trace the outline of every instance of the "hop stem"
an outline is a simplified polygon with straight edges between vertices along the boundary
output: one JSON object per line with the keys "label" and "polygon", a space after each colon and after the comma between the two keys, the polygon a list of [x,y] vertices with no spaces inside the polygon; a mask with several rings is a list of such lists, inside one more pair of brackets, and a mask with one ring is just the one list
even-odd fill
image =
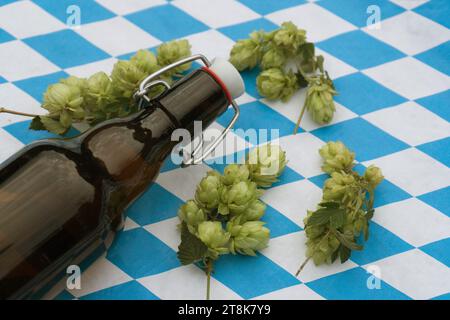
{"label": "hop stem", "polygon": [[0,113],[7,113],[17,115],[29,117],[35,117],[39,115],[33,114],[25,113],[8,109],[4,108],[5,107],[0,107]]}
{"label": "hop stem", "polygon": [[296,123],[296,125],[294,129],[294,134],[296,134],[298,130],[299,126],[305,112],[306,108],[306,102],[302,108],[301,112],[298,119]]}
{"label": "hop stem", "polygon": [[211,259],[208,259],[206,262],[206,269],[207,279],[206,296],[206,300],[210,300],[210,286],[211,274],[213,266],[213,263]]}
{"label": "hop stem", "polygon": [[312,257],[308,257],[301,265],[297,271],[295,275],[297,278],[298,276],[304,268],[311,258]]}

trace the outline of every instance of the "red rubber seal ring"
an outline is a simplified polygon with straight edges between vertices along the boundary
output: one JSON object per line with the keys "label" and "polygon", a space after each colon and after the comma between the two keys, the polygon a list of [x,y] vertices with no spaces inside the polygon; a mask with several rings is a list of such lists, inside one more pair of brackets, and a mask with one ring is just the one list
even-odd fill
{"label": "red rubber seal ring", "polygon": [[229,102],[231,103],[233,99],[230,93],[225,84],[216,73],[213,72],[210,68],[203,66],[201,69],[205,71],[211,76],[213,77],[215,81],[219,84],[225,93],[226,96]]}

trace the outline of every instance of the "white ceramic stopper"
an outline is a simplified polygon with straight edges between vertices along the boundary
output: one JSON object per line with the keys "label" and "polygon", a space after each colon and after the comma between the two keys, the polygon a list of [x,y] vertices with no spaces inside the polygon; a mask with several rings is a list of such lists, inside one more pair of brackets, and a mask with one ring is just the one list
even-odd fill
{"label": "white ceramic stopper", "polygon": [[215,58],[212,62],[211,66],[208,68],[212,71],[220,78],[225,85],[229,92],[232,98],[235,99],[242,95],[244,93],[245,89],[244,81],[238,71],[231,63],[226,60],[222,58]]}

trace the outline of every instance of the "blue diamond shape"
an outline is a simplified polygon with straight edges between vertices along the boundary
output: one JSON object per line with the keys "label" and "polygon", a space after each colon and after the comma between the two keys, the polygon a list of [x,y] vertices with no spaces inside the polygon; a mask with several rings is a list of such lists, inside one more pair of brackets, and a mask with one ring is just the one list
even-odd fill
{"label": "blue diamond shape", "polygon": [[53,300],[72,300],[76,298],[76,297],[72,295],[72,294],[65,290],[64,290],[56,296]]}
{"label": "blue diamond shape", "polygon": [[295,232],[301,231],[303,229],[300,227],[274,208],[266,204],[266,211],[264,216],[260,219],[266,223],[266,227],[270,229],[270,234],[271,238],[273,238],[288,234]]}
{"label": "blue diamond shape", "polygon": [[[361,238],[359,242],[364,245],[364,250],[360,251],[353,251],[350,259],[360,265],[364,265],[408,250],[413,249],[413,247],[391,232],[371,220],[369,228],[369,238],[367,242],[363,242]],[[376,209],[374,215],[377,215]]]}
{"label": "blue diamond shape", "polygon": [[366,272],[363,268],[358,267],[352,269],[313,281],[306,284],[309,287],[325,298],[333,300],[340,300],[344,299],[353,300],[400,300],[410,299],[410,298],[380,279],[381,283],[380,289],[368,289],[367,282],[372,275]]}
{"label": "blue diamond shape", "polygon": [[358,161],[364,161],[376,158],[402,150],[409,147],[406,144],[383,131],[361,118],[357,118],[314,130],[311,133],[324,141],[334,141],[339,140],[356,153],[356,157]]}
{"label": "blue diamond shape", "polygon": [[15,85],[33,97],[33,98],[42,103],[43,95],[49,85],[56,83],[61,79],[70,76],[65,72],[62,71],[50,74],[26,79],[14,82]]}
{"label": "blue diamond shape", "polygon": [[[270,21],[264,18],[254,20],[235,25],[224,27],[218,29],[219,31],[235,41],[248,38],[250,33],[256,30],[263,30],[267,32],[274,30],[278,28],[278,26]],[[258,3],[262,3],[261,1]]]}
{"label": "blue diamond shape", "polygon": [[8,82],[7,81],[7,80],[0,76],[0,84]]}
{"label": "blue diamond shape", "polygon": [[[44,130],[40,131],[30,130],[29,127],[31,120],[19,122],[3,127],[3,128],[17,139],[23,143],[28,144],[34,141],[43,139],[54,138],[61,138],[61,136],[56,135]],[[75,136],[80,132],[73,128],[71,128],[63,137],[67,138]]]}
{"label": "blue diamond shape", "polygon": [[259,254],[255,257],[250,256],[234,255],[223,255],[214,265],[214,277],[245,299],[249,299],[263,294],[302,283],[299,280],[286,271],[266,257]]}
{"label": "blue diamond shape", "polygon": [[24,40],[27,44],[55,64],[62,68],[69,68],[74,66],[81,65],[111,57],[100,49],[95,46],[73,31],[71,30],[63,30],[48,34],[36,36]]}
{"label": "blue diamond shape", "polygon": [[441,72],[446,74],[450,77],[450,65],[448,61],[448,57],[450,56],[450,40],[444,43],[427,51],[426,51],[415,56],[417,59],[427,64]]}
{"label": "blue diamond shape", "polygon": [[181,10],[169,4],[150,8],[146,10],[141,11],[127,15],[126,18],[147,32],[163,41],[167,41],[208,30],[209,28],[201,22],[195,19]]}
{"label": "blue diamond shape", "polygon": [[403,53],[391,46],[378,40],[359,30],[349,32],[339,35],[321,42],[317,43],[318,47],[347,63],[360,70],[372,67],[394,60],[401,58],[405,56]]}
{"label": "blue diamond shape", "polygon": [[113,243],[108,252],[107,258],[125,272],[134,278],[138,278],[160,273],[181,266],[174,251],[160,240],[142,228],[137,228],[131,230],[120,232]]}
{"label": "blue diamond shape", "polygon": [[448,107],[448,101],[450,101],[450,90],[448,90],[443,92],[433,95],[416,100],[416,102],[448,121],[450,121],[450,107]]}
{"label": "blue diamond shape", "polygon": [[391,2],[384,0],[347,0],[343,1],[327,0],[323,0],[316,3],[351,23],[359,27],[365,27],[369,18],[373,12],[367,12],[369,6],[374,5],[378,7],[381,13],[381,18],[384,19],[391,17],[405,11],[405,9]]}
{"label": "blue diamond shape", "polygon": [[16,38],[14,37],[4,30],[5,29],[0,28],[0,43],[1,43],[13,40]]}
{"label": "blue diamond shape", "polygon": [[[248,103],[241,106],[241,113],[234,127],[235,133],[243,138],[253,144],[261,144],[276,138],[276,136],[272,136],[271,129],[278,130],[279,137],[281,137],[292,134],[294,130],[295,124],[290,120],[259,101]],[[233,109],[228,109],[223,115],[218,118],[217,122],[226,127],[234,114]],[[247,129],[249,133],[256,129],[256,137],[257,141],[251,141],[255,136],[244,134]],[[258,131],[261,129],[267,129],[267,135],[264,134],[264,131]],[[242,130],[235,130],[237,129],[244,129]]]}
{"label": "blue diamond shape", "polygon": [[450,217],[450,186],[425,194],[421,195],[418,198],[426,203]]}
{"label": "blue diamond shape", "polygon": [[158,184],[155,183],[128,208],[127,215],[136,222],[141,225],[145,225],[161,221],[170,218],[175,217],[179,208],[184,202],[162,187]]}
{"label": "blue diamond shape", "polygon": [[450,292],[445,294],[432,298],[431,300],[450,300]]}
{"label": "blue diamond shape", "polygon": [[80,297],[81,300],[159,300],[159,298],[139,283],[133,280],[128,282],[111,287],[91,293],[87,295]]}
{"label": "blue diamond shape", "polygon": [[246,93],[254,97],[261,97],[258,92],[256,83],[256,79],[259,74],[260,74],[261,70],[257,67],[253,68],[255,69],[250,70],[246,70],[240,73],[244,81]]}
{"label": "blue diamond shape", "polygon": [[450,137],[428,143],[415,147],[418,149],[429,155],[439,161],[446,165],[448,167],[450,167]]}
{"label": "blue diamond shape", "polygon": [[33,0],[35,3],[64,23],[66,23],[69,21],[70,17],[74,15],[74,11],[71,10],[69,11],[70,6],[75,5],[79,8],[80,12],[80,20],[81,24],[85,24],[97,21],[108,19],[113,17],[116,15],[111,12],[96,2],[91,0],[79,0],[75,1],[71,0],[60,0],[56,1],[52,0]]}
{"label": "blue diamond shape", "polygon": [[396,105],[406,101],[406,99],[378,83],[361,73],[354,73],[334,80],[335,87],[339,93],[335,98],[336,101],[360,115],[375,111],[384,108]]}
{"label": "blue diamond shape", "polygon": [[412,10],[434,21],[443,25],[448,28],[450,28],[450,21],[449,16],[450,12],[449,3],[447,0],[432,0]]}
{"label": "blue diamond shape", "polygon": [[250,0],[238,0],[242,3],[253,10],[263,15],[266,15],[272,12],[296,6],[297,5],[302,4],[306,2],[305,0],[294,0],[272,1]]}
{"label": "blue diamond shape", "polygon": [[420,247],[421,250],[433,257],[444,264],[448,267],[450,267],[450,238],[447,238],[442,240],[431,243],[424,246]]}

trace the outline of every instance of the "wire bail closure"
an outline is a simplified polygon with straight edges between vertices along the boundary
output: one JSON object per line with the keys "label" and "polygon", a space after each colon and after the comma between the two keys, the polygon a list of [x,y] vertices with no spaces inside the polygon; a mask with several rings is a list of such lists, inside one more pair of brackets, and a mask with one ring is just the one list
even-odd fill
{"label": "wire bail closure", "polygon": [[[211,63],[204,55],[196,54],[173,63],[162,68],[148,76],[140,83],[139,90],[134,94],[134,98],[138,101],[138,106],[140,110],[146,101],[148,104],[151,100],[148,96],[149,91],[154,87],[159,86],[165,87],[163,93],[172,88],[166,81],[156,78],[166,72],[181,65],[197,60],[201,60],[208,69],[211,65]],[[204,140],[203,137],[203,131],[199,143],[191,153],[190,158],[187,160],[182,162],[181,167],[186,167],[188,166],[202,163],[205,158],[209,156],[217,146],[219,144],[224,140],[226,135],[236,122],[240,114],[240,109],[234,98],[230,103],[235,112],[233,117],[228,125],[214,141],[207,146],[205,151],[203,151]]]}

